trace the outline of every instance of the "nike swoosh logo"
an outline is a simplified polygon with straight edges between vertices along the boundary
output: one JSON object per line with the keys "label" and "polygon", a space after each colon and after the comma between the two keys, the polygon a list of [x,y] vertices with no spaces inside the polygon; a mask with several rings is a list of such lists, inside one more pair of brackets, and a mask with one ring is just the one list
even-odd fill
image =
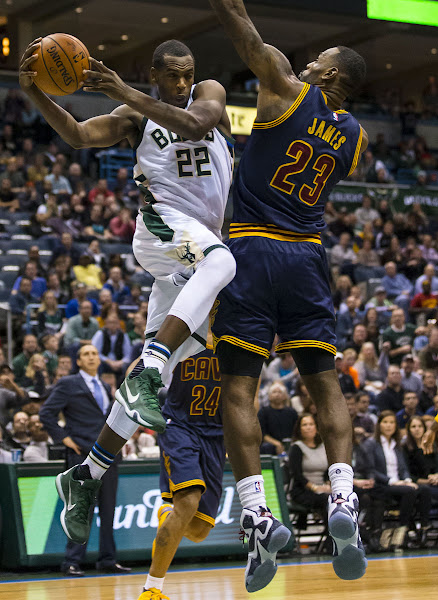
{"label": "nike swoosh logo", "polygon": [[131,392],[129,387],[128,384],[125,384],[125,385],[127,392],[128,399],[128,403],[131,404],[137,401],[139,397],[139,392],[138,394],[134,396]]}
{"label": "nike swoosh logo", "polygon": [[69,496],[67,506],[67,510],[68,512],[72,510],[76,505],[76,503],[74,504],[71,503],[72,500],[71,495],[71,486],[69,483]]}

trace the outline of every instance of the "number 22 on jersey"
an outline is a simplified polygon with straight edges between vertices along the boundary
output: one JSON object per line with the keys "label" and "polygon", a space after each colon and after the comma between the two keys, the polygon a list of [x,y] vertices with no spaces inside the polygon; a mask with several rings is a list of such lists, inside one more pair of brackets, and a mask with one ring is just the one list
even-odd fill
{"label": "number 22 on jersey", "polygon": [[[271,186],[289,195],[294,191],[296,184],[288,180],[292,176],[301,173],[308,167],[313,155],[313,149],[311,145],[302,140],[296,140],[290,144],[286,154],[294,160],[290,162],[280,165],[270,183]],[[321,154],[314,162],[311,168],[316,172],[313,182],[313,186],[303,184],[298,193],[299,199],[306,204],[312,206],[317,203],[327,181],[335,167],[335,159],[331,156],[327,154]]]}

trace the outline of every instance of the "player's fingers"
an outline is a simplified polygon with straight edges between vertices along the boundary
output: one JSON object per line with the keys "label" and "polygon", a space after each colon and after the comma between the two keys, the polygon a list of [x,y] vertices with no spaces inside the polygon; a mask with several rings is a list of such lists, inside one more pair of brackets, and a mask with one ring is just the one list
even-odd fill
{"label": "player's fingers", "polygon": [[111,74],[107,73],[93,71],[87,70],[83,70],[83,73],[87,80],[88,81],[95,81],[100,82],[104,81],[106,82],[111,81],[112,77]]}
{"label": "player's fingers", "polygon": [[98,71],[102,73],[108,72],[111,70],[103,64],[103,62],[97,60],[91,57],[89,58],[90,64],[94,70]]}
{"label": "player's fingers", "polygon": [[37,55],[33,55],[29,57],[21,63],[20,68],[25,69],[23,68],[27,68],[30,65],[37,60],[38,56]]}
{"label": "player's fingers", "polygon": [[26,49],[24,53],[24,55],[26,55],[28,56],[32,54],[36,51],[40,49],[41,47],[39,43],[31,43]]}

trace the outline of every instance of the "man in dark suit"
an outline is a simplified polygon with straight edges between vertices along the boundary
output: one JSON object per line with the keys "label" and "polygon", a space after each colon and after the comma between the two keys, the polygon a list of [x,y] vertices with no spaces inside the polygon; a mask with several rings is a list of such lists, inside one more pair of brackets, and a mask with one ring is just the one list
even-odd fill
{"label": "man in dark suit", "polygon": [[[55,443],[63,443],[67,448],[67,468],[73,468],[83,462],[93,445],[111,409],[112,399],[109,386],[101,381],[97,375],[100,361],[97,349],[90,344],[82,346],[78,352],[77,363],[80,370],[78,374],[61,378],[53,389],[40,411],[40,419]],[[123,573],[131,571],[116,562],[116,551],[113,533],[113,523],[118,477],[116,460],[98,485],[93,481],[89,485],[89,493],[97,496],[101,524],[100,533],[99,558],[97,564],[98,569],[106,572]],[[69,538],[66,549],[66,554],[62,569],[66,576],[83,576],[84,572],[79,568],[86,551],[86,544],[78,544]],[[58,415],[62,410],[66,423],[65,428],[58,426]]]}

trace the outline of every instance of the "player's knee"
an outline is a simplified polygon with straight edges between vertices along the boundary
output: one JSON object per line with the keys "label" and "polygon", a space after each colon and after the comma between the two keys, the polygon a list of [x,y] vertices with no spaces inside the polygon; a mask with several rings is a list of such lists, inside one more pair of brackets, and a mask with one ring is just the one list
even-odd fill
{"label": "player's knee", "polygon": [[216,282],[219,290],[221,289],[230,283],[236,274],[236,262],[233,256],[226,247],[221,248],[216,248],[204,258],[202,262],[212,270],[214,271]]}
{"label": "player's knee", "polygon": [[194,486],[187,489],[176,492],[173,499],[175,513],[189,523],[194,517],[198,509],[200,500],[202,493],[202,488],[199,486]]}
{"label": "player's knee", "polygon": [[199,543],[206,539],[210,532],[213,526],[195,516],[190,523],[185,535],[189,540],[195,543]]}

